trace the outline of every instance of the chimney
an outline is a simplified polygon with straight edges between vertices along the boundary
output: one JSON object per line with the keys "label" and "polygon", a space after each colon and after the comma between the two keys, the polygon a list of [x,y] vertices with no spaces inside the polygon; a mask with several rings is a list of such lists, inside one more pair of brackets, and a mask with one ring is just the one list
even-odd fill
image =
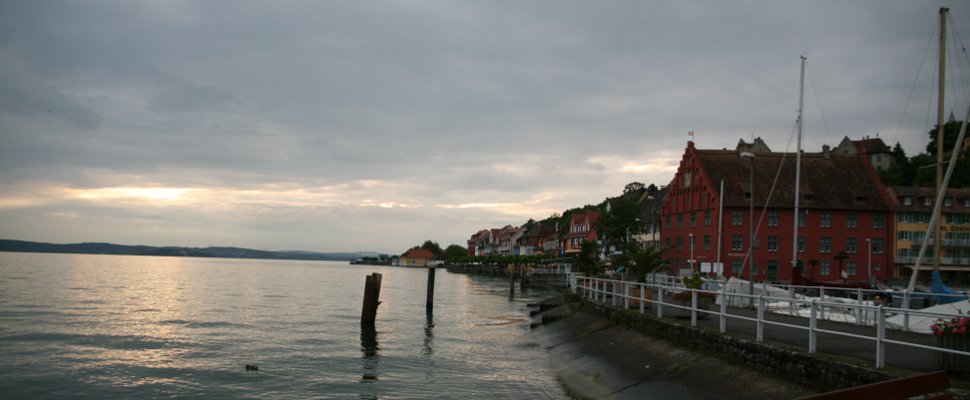
{"label": "chimney", "polygon": [[830,146],[826,144],[827,145],[823,145],[822,150],[823,156],[825,159],[829,159],[830,157]]}

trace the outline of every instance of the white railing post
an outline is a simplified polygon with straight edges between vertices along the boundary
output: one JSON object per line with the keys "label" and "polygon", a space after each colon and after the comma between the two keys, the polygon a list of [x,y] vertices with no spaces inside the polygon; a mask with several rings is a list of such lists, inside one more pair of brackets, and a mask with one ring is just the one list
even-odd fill
{"label": "white railing post", "polygon": [[[824,303],[820,304],[819,305],[819,318],[824,320],[825,318],[825,311],[824,313],[825,308]],[[824,287],[820,287],[819,291],[820,290],[819,298],[823,303],[825,300],[825,289]]]}
{"label": "white railing post", "polygon": [[645,286],[643,282],[639,283],[639,296],[640,314],[644,314],[645,310],[645,298],[644,294],[645,290]]}
{"label": "white railing post", "polygon": [[696,328],[697,324],[697,300],[698,294],[697,289],[691,289],[691,326]]}
{"label": "white railing post", "polygon": [[910,307],[910,293],[908,290],[904,292],[903,299],[903,303],[901,308],[905,310],[903,320],[904,318],[904,323],[903,330],[909,333],[910,329],[910,315],[909,311]]}
{"label": "white railing post", "polygon": [[794,304],[795,294],[795,287],[790,285],[788,288],[789,306],[789,312],[792,316],[796,314],[796,309]]}
{"label": "white railing post", "polygon": [[720,314],[720,332],[725,334],[726,330],[726,312],[727,302],[725,296],[721,295]]}
{"label": "white railing post", "polygon": [[816,331],[817,327],[817,320],[818,300],[812,300],[810,312],[809,335],[809,344],[808,349],[810,354],[814,354],[816,352],[817,342],[817,335]]}
{"label": "white railing post", "polygon": [[757,330],[756,341],[760,343],[763,342],[764,326],[764,316],[766,305],[766,301],[763,294],[758,296],[757,322]]}
{"label": "white railing post", "polygon": [[625,281],[623,281],[623,300],[624,308],[625,310],[629,309],[629,284]]}
{"label": "white railing post", "polygon": [[876,364],[876,368],[881,368],[885,367],[885,342],[886,315],[884,307],[880,305],[877,310],[877,331]]}
{"label": "white railing post", "polygon": [[856,308],[856,325],[863,325],[863,312],[862,308],[863,304],[863,293],[861,288],[857,288],[857,297],[858,305]]}

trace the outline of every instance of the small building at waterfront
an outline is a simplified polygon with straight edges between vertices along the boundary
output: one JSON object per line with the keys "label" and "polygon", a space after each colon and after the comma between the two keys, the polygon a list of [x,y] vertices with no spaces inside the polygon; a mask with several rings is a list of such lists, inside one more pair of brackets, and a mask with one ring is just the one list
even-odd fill
{"label": "small building at waterfront", "polygon": [[417,267],[426,267],[434,257],[433,253],[430,250],[421,248],[412,248],[401,255],[399,264],[400,266]]}

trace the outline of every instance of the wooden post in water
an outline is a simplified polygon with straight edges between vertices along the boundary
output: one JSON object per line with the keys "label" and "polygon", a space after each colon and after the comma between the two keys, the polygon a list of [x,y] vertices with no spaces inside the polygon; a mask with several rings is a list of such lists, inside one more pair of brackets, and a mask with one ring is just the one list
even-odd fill
{"label": "wooden post in water", "polygon": [[428,279],[427,288],[426,311],[427,315],[431,315],[433,311],[433,299],[434,295],[435,275],[435,266],[428,266]]}
{"label": "wooden post in water", "polygon": [[375,323],[377,308],[380,303],[379,298],[382,275],[378,273],[373,273],[366,277],[362,312],[361,315],[361,325],[374,325]]}
{"label": "wooden post in water", "polygon": [[508,266],[508,271],[510,286],[510,290],[509,294],[510,296],[514,296],[515,290],[515,268],[512,264]]}

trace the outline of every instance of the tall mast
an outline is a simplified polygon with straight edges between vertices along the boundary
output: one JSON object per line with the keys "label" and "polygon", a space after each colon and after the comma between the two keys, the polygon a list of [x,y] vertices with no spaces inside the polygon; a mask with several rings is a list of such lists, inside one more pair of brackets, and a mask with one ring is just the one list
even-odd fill
{"label": "tall mast", "polygon": [[797,266],[798,242],[800,187],[800,167],[802,139],[803,117],[804,81],[806,57],[801,56],[801,66],[799,100],[797,123],[797,140],[796,161],[795,178],[794,203],[792,257],[791,261],[793,271]]}
{"label": "tall mast", "polygon": [[[936,188],[938,193],[942,185],[943,173],[944,121],[945,66],[946,54],[946,25],[949,9],[945,7],[940,7],[940,13],[939,64],[938,100],[937,149]],[[941,239],[940,218],[935,219],[933,240],[934,248],[933,256],[934,262],[934,272],[940,271],[941,245]],[[944,196],[943,192],[937,195]]]}

